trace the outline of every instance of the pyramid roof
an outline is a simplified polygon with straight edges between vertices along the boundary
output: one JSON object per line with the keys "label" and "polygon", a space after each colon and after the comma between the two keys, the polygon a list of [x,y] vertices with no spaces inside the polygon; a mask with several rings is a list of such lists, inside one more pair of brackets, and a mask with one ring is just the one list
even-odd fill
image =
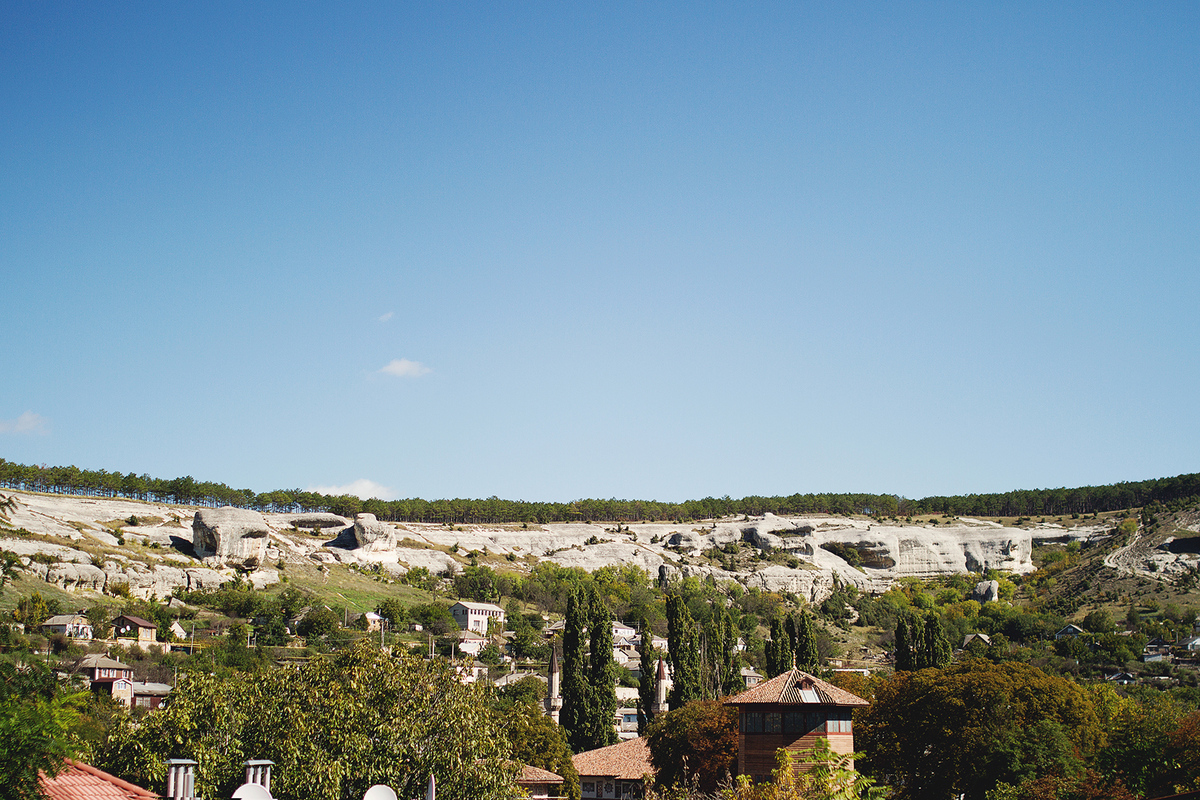
{"label": "pyramid roof", "polygon": [[731,705],[776,704],[816,704],[836,706],[868,706],[868,702],[849,692],[815,677],[798,669],[793,669],[726,699],[725,703]]}

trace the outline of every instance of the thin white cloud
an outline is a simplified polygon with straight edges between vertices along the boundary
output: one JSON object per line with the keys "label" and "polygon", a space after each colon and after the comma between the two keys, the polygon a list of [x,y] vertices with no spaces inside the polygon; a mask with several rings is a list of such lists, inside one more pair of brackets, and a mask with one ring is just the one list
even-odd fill
{"label": "thin white cloud", "polygon": [[368,479],[359,479],[345,485],[335,486],[310,486],[306,491],[324,494],[331,496],[352,495],[364,499],[376,498],[382,500],[388,500],[397,499],[393,490]]}
{"label": "thin white cloud", "polygon": [[394,316],[393,312],[390,311],[385,313],[378,317],[378,321],[382,323],[390,320]]}
{"label": "thin white cloud", "polygon": [[403,358],[399,359],[395,359],[379,370],[379,372],[397,377],[410,378],[420,377],[431,372],[431,369],[419,362]]}
{"label": "thin white cloud", "polygon": [[26,411],[15,420],[0,420],[0,433],[29,434],[43,434],[47,432],[47,419],[31,411]]}

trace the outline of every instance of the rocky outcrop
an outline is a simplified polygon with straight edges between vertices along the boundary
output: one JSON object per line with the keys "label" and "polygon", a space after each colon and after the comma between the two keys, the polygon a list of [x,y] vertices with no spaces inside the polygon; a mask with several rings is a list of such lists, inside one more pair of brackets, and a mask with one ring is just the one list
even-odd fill
{"label": "rocky outcrop", "polygon": [[356,516],[354,524],[354,538],[359,548],[367,552],[374,552],[395,550],[396,545],[395,529],[390,525],[379,521],[374,514],[366,513],[361,513]]}
{"label": "rocky outcrop", "polygon": [[995,580],[989,581],[982,581],[976,584],[971,594],[970,599],[982,603],[999,601],[999,582]]}
{"label": "rocky outcrop", "polygon": [[196,512],[193,522],[193,546],[197,557],[210,564],[239,566],[252,569],[256,568],[264,562],[270,529],[263,515],[259,512],[231,507],[223,507],[216,509],[204,509]]}
{"label": "rocky outcrop", "polygon": [[348,527],[352,524],[348,519],[332,513],[305,513],[307,514],[285,515],[282,520],[299,529],[312,529],[343,528]]}

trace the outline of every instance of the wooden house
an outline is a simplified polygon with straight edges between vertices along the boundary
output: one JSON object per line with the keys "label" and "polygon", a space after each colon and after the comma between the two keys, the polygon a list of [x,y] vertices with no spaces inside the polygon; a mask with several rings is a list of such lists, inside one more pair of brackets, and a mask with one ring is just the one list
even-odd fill
{"label": "wooden house", "polygon": [[[854,709],[869,705],[867,701],[800,670],[793,669],[725,700],[725,704],[737,706],[739,711],[738,772],[757,781],[767,780],[776,766],[776,752],[780,747],[796,753],[810,749],[821,739],[826,739],[832,752],[848,755],[854,752],[851,714]],[[804,763],[797,763],[798,768],[804,769]]]}

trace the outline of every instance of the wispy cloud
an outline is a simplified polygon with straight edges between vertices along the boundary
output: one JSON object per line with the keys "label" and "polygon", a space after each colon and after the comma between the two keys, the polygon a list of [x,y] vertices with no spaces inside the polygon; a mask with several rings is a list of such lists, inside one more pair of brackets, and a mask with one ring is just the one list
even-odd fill
{"label": "wispy cloud", "polygon": [[335,486],[309,486],[306,491],[319,493],[332,496],[351,495],[364,499],[376,498],[382,500],[388,500],[397,499],[393,490],[368,479],[359,479],[345,485]]}
{"label": "wispy cloud", "polygon": [[393,312],[390,311],[385,313],[378,317],[378,321],[382,323],[390,320],[394,316]]}
{"label": "wispy cloud", "polygon": [[47,430],[48,419],[30,411],[26,411],[15,420],[0,420],[0,433],[28,434],[45,434]]}
{"label": "wispy cloud", "polygon": [[399,359],[395,359],[379,370],[379,372],[397,377],[410,378],[420,377],[431,372],[431,369],[419,362],[403,358]]}

